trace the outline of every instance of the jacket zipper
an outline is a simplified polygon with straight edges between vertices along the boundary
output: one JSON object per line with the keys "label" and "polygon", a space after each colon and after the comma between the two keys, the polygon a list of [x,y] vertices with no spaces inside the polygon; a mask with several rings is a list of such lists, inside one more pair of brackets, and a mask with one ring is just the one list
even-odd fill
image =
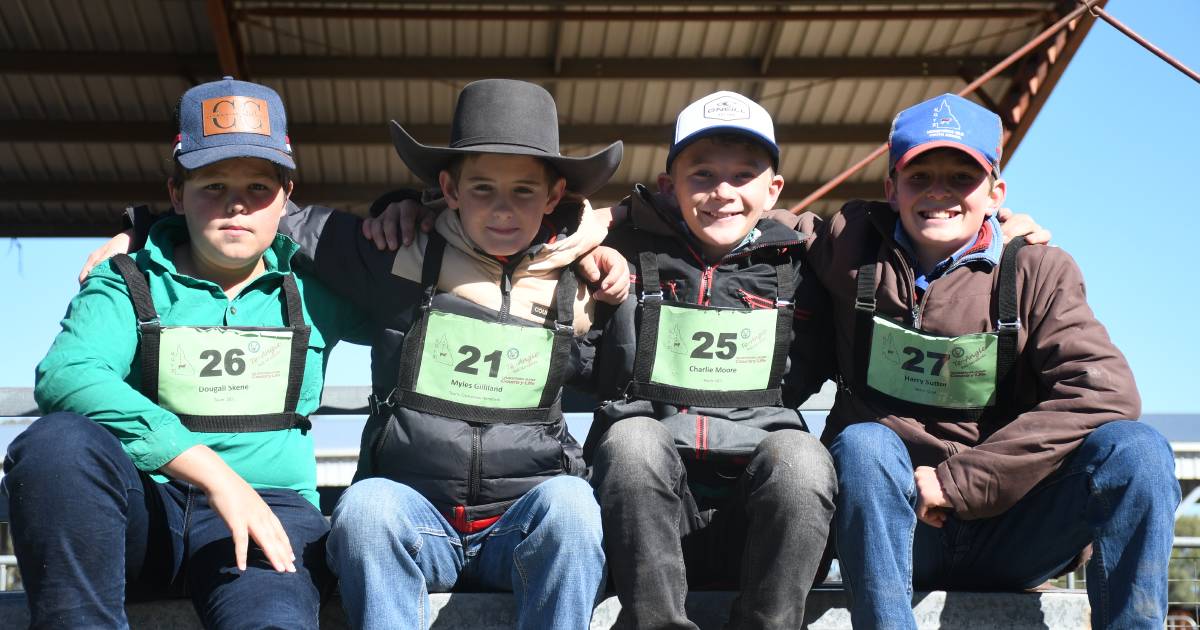
{"label": "jacket zipper", "polygon": [[714,267],[705,264],[702,271],[697,301],[697,305],[709,305],[711,301],[712,288]]}
{"label": "jacket zipper", "polygon": [[512,269],[506,266],[502,270],[500,281],[500,288],[502,299],[499,318],[500,323],[507,321],[509,315],[511,304],[512,276]]}
{"label": "jacket zipper", "polygon": [[481,429],[478,427],[472,427],[472,447],[468,487],[467,505],[475,505],[477,502],[481,478]]}

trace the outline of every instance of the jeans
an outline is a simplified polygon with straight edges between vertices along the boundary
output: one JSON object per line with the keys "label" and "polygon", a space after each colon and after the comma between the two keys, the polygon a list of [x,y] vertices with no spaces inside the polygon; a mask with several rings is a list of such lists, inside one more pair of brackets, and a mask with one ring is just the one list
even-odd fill
{"label": "jeans", "polygon": [[609,562],[622,608],[617,626],[641,628],[697,628],[687,617],[684,604],[689,584],[701,588],[722,577],[740,585],[727,628],[800,628],[804,615],[804,604],[826,545],[836,489],[833,466],[826,449],[813,436],[793,429],[773,432],[758,445],[745,469],[736,476],[734,495],[716,507],[702,510],[689,488],[686,469],[666,428],[652,418],[628,418],[615,423],[600,440],[596,450],[593,482],[600,500]]}
{"label": "jeans", "polygon": [[475,534],[459,534],[428,500],[408,486],[383,478],[370,478],[355,483],[344,493],[334,510],[328,548],[329,564],[340,578],[340,593],[351,626],[362,629],[427,629],[431,623],[428,593],[449,591],[457,586],[513,592],[517,602],[518,627],[527,630],[586,629],[604,581],[605,569],[599,511],[589,484],[578,477],[558,476],[536,486],[512,505],[496,523]]}
{"label": "jeans", "polygon": [[324,562],[325,520],[316,508],[293,490],[259,490],[283,525],[296,555],[296,573],[277,573],[252,542],[245,572],[237,570],[231,533],[200,490],[184,482],[156,483],[136,468],[111,432],[84,416],[55,412],[36,421],[12,442],[4,463],[14,545],[27,595],[33,628],[128,628],[124,602],[189,594],[206,628],[317,628],[321,594],[332,581]]}
{"label": "jeans", "polygon": [[1092,432],[1059,468],[1002,515],[978,520],[961,520],[951,516],[941,529],[916,522],[914,469],[904,443],[893,431],[878,423],[849,425],[830,446],[839,477],[838,509],[835,526],[841,570],[850,596],[852,618],[855,628],[915,628],[911,607],[912,590],[1019,590],[1034,587],[1065,570],[1090,541],[1094,554],[1086,569],[1093,628],[1162,628],[1167,610],[1167,573],[1173,538],[1174,510],[1181,498],[1171,449],[1165,439],[1152,428],[1139,422],[1121,421],[1106,423]]}

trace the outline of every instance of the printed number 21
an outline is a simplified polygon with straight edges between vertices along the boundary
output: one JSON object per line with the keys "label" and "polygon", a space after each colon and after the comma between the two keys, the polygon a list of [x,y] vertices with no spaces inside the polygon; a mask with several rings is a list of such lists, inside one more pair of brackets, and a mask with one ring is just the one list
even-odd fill
{"label": "printed number 21", "polygon": [[913,347],[905,347],[902,351],[912,357],[901,366],[905,370],[920,373],[925,373],[919,364],[927,358],[934,360],[934,363],[929,373],[932,375],[940,375],[946,360],[947,354],[933,352],[923,353],[920,349]]}
{"label": "printed number 21", "polygon": [[[223,357],[219,351],[210,349],[200,352],[200,358],[209,361],[201,370],[199,376],[204,377],[222,376],[220,365]],[[224,356],[224,364],[225,372],[234,376],[242,374],[246,367],[245,361],[241,358],[245,354],[242,350],[234,348],[227,351]]]}
{"label": "printed number 21", "polygon": [[[481,350],[473,346],[468,345],[464,345],[457,351],[461,354],[467,355],[467,357],[455,366],[454,370],[458,372],[474,375],[478,375],[478,369],[474,367],[475,363],[480,360],[481,354]],[[482,357],[483,361],[491,365],[488,375],[491,379],[497,377],[500,365],[501,351],[497,350],[487,355]]]}
{"label": "printed number 21", "polygon": [[[737,348],[735,341],[737,337],[737,333],[720,333],[715,339],[711,332],[698,332],[693,335],[692,340],[701,342],[691,354],[690,358],[709,359],[716,358],[726,360],[733,358],[736,354]],[[707,350],[714,344],[714,340],[719,350],[714,353]]]}

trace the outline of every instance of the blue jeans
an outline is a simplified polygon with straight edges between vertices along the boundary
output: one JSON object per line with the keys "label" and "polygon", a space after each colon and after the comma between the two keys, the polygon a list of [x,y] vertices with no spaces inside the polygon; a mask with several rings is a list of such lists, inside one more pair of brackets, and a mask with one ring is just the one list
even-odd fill
{"label": "blue jeans", "polygon": [[258,491],[282,523],[295,552],[297,573],[277,573],[252,542],[246,572],[237,570],[230,531],[199,490],[183,482],[159,484],[137,470],[112,433],[84,416],[57,412],[37,420],[11,443],[4,465],[14,544],[27,595],[33,628],[128,628],[124,602],[190,594],[196,610],[206,628],[317,628],[320,596],[333,580],[324,564],[324,538],[329,528],[318,510],[293,490],[262,490]]}
{"label": "blue jeans", "polygon": [[428,593],[451,591],[456,585],[485,590],[512,591],[517,601],[519,629],[586,629],[604,581],[605,569],[599,508],[588,483],[578,477],[560,476],[539,484],[514,503],[493,526],[473,534],[459,534],[428,500],[407,485],[382,478],[369,478],[353,484],[340,499],[334,511],[328,549],[329,564],[340,579],[342,601],[352,627],[368,629],[428,628],[431,622]]}
{"label": "blue jeans", "polygon": [[1162,628],[1167,610],[1167,573],[1173,538],[1174,510],[1181,499],[1171,450],[1166,440],[1149,425],[1128,421],[1110,422],[1093,431],[1059,468],[1002,515],[986,519],[960,520],[951,516],[940,530],[916,521],[913,467],[905,445],[893,431],[878,423],[849,425],[830,446],[840,482],[835,523],[840,566],[851,600],[852,618],[855,628],[915,628],[911,607],[912,590],[1018,590],[1034,587],[1065,570],[1090,541],[1094,554],[1086,569],[1093,628]]}

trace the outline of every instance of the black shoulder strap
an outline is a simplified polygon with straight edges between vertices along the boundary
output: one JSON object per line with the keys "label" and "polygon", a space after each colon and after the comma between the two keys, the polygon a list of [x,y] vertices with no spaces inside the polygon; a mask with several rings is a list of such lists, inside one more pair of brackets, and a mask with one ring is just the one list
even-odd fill
{"label": "black shoulder strap", "polygon": [[1027,244],[1024,236],[1013,239],[1005,246],[1000,263],[998,288],[997,359],[996,375],[997,391],[1011,394],[1016,385],[1012,375],[1012,369],[1016,362],[1018,335],[1021,327],[1016,284],[1018,251]]}
{"label": "black shoulder strap", "polygon": [[842,375],[842,379],[851,376],[855,385],[865,390],[870,357],[870,349],[873,332],[873,325],[876,308],[876,267],[880,257],[880,250],[882,246],[882,238],[876,229],[869,229],[863,251],[863,257],[857,273],[853,351],[855,370],[854,375]]}
{"label": "black shoulder strap", "polygon": [[402,352],[401,363],[397,377],[398,391],[410,390],[414,387],[417,375],[416,370],[423,352],[424,332],[428,322],[424,312],[429,309],[436,294],[446,242],[441,234],[435,230],[430,232],[423,255],[421,283],[425,291],[424,301],[421,307],[422,311],[405,337]]}
{"label": "black shoulder strap", "polygon": [[128,287],[135,310],[140,341],[141,377],[141,392],[154,403],[158,403],[158,363],[161,328],[145,276],[137,267],[132,258],[125,254],[119,254],[113,258],[113,262]]}
{"label": "black shoulder strap", "polygon": [[284,408],[286,413],[295,413],[302,387],[310,335],[310,327],[306,324],[303,313],[302,302],[294,276],[290,273],[283,275],[282,286],[286,308],[287,325],[292,331],[290,367]]}
{"label": "black shoulder strap", "polygon": [[643,383],[649,383],[652,371],[658,333],[660,309],[663,297],[656,254],[650,234],[638,229],[635,242],[638,249],[638,273],[641,290],[637,293],[641,313],[640,327],[635,352],[633,381]]}

